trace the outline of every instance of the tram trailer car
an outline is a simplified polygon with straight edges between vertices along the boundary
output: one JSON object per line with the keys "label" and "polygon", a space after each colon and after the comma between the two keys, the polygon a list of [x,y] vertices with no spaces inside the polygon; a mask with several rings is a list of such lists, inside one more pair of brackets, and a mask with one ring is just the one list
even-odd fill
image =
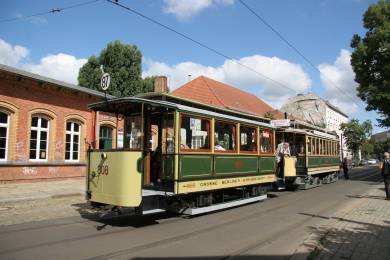
{"label": "tram trailer car", "polygon": [[109,205],[115,208],[121,207],[134,208],[136,213],[143,214],[169,210],[192,215],[200,214],[266,199],[266,190],[277,180],[274,173],[275,167],[274,149],[275,139],[275,129],[267,119],[230,110],[221,109],[173,97],[167,94],[156,95],[122,98],[96,103],[89,107],[94,111],[96,123],[100,111],[116,114],[124,123],[124,139],[122,148],[112,149],[92,149],[88,153],[87,198],[93,205]]}
{"label": "tram trailer car", "polygon": [[285,158],[284,170],[286,187],[290,189],[306,189],[316,187],[323,183],[326,184],[334,182],[338,180],[340,168],[340,147],[337,134],[333,133],[327,133],[322,129],[303,122],[293,121],[286,127],[279,127],[276,132],[276,143],[278,144],[283,140],[290,144],[290,148],[291,156]]}

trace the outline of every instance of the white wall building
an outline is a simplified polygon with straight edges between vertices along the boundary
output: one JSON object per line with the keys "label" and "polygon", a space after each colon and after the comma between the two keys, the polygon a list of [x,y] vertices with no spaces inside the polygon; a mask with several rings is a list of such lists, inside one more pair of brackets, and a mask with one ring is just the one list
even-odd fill
{"label": "white wall building", "polygon": [[335,132],[338,134],[343,152],[343,157],[351,158],[352,154],[350,150],[348,150],[345,144],[345,140],[342,136],[342,132],[340,129],[342,123],[346,123],[349,121],[347,115],[338,108],[327,101],[316,95],[312,93],[304,95],[299,93],[297,96],[289,98],[286,104],[283,105],[280,110],[283,112],[286,112],[307,122],[325,129],[330,132]]}

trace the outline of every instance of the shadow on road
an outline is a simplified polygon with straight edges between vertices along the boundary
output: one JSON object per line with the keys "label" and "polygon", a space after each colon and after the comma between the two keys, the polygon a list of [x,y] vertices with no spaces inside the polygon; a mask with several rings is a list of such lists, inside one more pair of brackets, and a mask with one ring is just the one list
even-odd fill
{"label": "shadow on road", "polygon": [[161,213],[150,215],[142,216],[130,215],[134,213],[133,209],[123,209],[119,212],[112,211],[108,210],[102,211],[98,211],[91,206],[87,203],[79,203],[71,205],[74,206],[82,218],[100,223],[102,225],[97,225],[96,228],[98,231],[103,230],[106,226],[125,227],[131,227],[138,228],[153,225],[159,224],[161,220],[175,217],[178,215],[171,213]]}

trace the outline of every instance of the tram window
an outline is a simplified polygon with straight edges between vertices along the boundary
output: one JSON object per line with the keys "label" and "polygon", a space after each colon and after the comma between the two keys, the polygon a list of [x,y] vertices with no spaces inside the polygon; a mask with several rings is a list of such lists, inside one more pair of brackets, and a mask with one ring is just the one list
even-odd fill
{"label": "tram window", "polygon": [[316,155],[320,155],[320,140],[316,138]]}
{"label": "tram window", "polygon": [[309,156],[312,152],[312,138],[310,137],[308,137],[308,147],[307,145],[308,151]]}
{"label": "tram window", "polygon": [[272,134],[270,130],[268,129],[261,129],[260,132],[260,152],[265,153],[272,153],[273,149],[272,148]]}
{"label": "tram window", "polygon": [[328,141],[326,140],[324,140],[324,155],[328,155]]}
{"label": "tram window", "polygon": [[293,149],[292,154],[297,155],[303,155],[305,152],[305,137],[302,135],[296,135],[295,137],[295,141],[293,147],[292,145]]}
{"label": "tram window", "polygon": [[124,148],[131,149],[142,149],[142,141],[143,137],[142,124],[142,119],[141,115],[130,115],[132,116],[127,116],[125,119],[125,133]]}
{"label": "tram window", "polygon": [[166,114],[163,116],[162,125],[162,152],[165,153],[170,153],[174,152],[174,115],[175,114],[171,113],[170,114]]}
{"label": "tram window", "polygon": [[220,151],[235,151],[236,149],[236,125],[231,123],[221,122],[216,121],[215,124],[215,148],[213,149]]}
{"label": "tram window", "polygon": [[240,151],[247,151],[256,152],[257,150],[257,146],[256,139],[257,141],[256,134],[256,128],[243,126],[240,126]]}
{"label": "tram window", "polygon": [[311,138],[311,144],[312,150],[312,154],[316,154],[316,151],[315,138]]}
{"label": "tram window", "polygon": [[186,150],[186,149],[197,150],[210,150],[210,120],[191,116],[183,115],[181,118],[180,142],[180,148]]}

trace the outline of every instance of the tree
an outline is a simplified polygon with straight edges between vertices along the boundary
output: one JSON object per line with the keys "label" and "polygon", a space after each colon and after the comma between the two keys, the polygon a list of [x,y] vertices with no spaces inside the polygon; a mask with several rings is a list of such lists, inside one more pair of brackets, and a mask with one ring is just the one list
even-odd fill
{"label": "tree", "polygon": [[367,120],[361,124],[360,125],[359,120],[356,119],[352,119],[349,123],[345,123],[341,124],[341,129],[346,140],[346,144],[349,149],[352,150],[353,154],[356,155],[364,142],[367,140],[368,136],[370,136],[372,131],[372,125],[370,120]]}
{"label": "tree", "polygon": [[351,57],[351,64],[355,73],[355,80],[359,85],[357,89],[359,97],[367,103],[366,110],[370,111],[375,110],[381,114],[382,118],[377,120],[381,126],[390,127],[390,37],[390,2],[381,0],[376,4],[370,5],[363,17],[364,28],[368,29],[363,40],[359,35],[355,34],[352,39],[351,46],[354,50]]}
{"label": "tree", "polygon": [[144,82],[141,77],[142,69],[141,63],[142,61],[142,54],[135,45],[123,44],[119,41],[115,41],[108,44],[106,48],[101,51],[99,57],[93,56],[89,58],[87,63],[80,69],[78,79],[79,85],[100,91],[100,81],[102,73],[100,66],[103,65],[104,72],[110,73],[111,79],[110,86],[107,93],[118,97],[131,96],[141,93],[153,90],[154,77],[147,78]]}
{"label": "tree", "polygon": [[361,147],[361,150],[363,158],[367,159],[371,157],[370,156],[374,153],[374,144],[373,144],[369,142],[364,142]]}

